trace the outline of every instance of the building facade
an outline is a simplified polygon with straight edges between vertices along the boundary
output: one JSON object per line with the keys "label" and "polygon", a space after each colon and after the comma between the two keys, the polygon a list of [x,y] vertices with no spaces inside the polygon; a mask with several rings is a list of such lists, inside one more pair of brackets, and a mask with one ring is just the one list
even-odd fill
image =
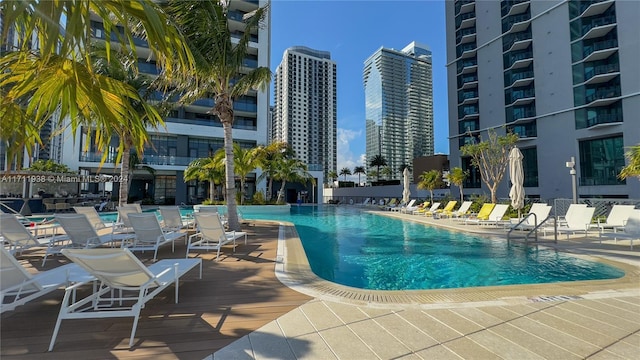
{"label": "building facade", "polygon": [[[184,170],[192,160],[209,156],[225,145],[222,124],[218,118],[208,113],[215,103],[212,98],[202,98],[187,106],[176,106],[165,119],[165,128],[149,129],[152,138],[139,160],[140,166],[135,170],[130,186],[130,201],[146,201],[157,204],[197,204],[208,197],[208,183],[193,181],[185,182],[183,176]],[[233,135],[234,141],[244,148],[251,148],[267,143],[267,126],[269,110],[269,90],[252,92],[234,101],[234,114]],[[82,175],[119,173],[119,168],[114,168],[113,163],[117,154],[118,139],[112,139],[113,146],[108,149],[96,149],[92,142],[93,130],[87,128],[79,129],[74,142],[69,134],[63,145],[63,163],[74,169],[78,169]],[[264,24],[253,34],[249,46],[249,53],[244,62],[244,69],[248,71],[253,68],[270,66],[270,16],[268,13]],[[244,0],[231,2],[228,15],[230,31],[238,35],[244,28],[242,20],[243,15],[266,5],[269,1]],[[158,70],[145,41],[139,38],[136,44],[140,72],[151,76],[158,75]],[[256,179],[259,173],[253,173],[248,176],[245,192],[251,194],[264,188],[264,184],[257,184]],[[92,25],[94,37],[98,39],[107,39],[109,35],[103,31],[101,22],[97,19]],[[104,184],[81,184],[81,192],[95,193],[101,191]],[[99,164],[104,151],[107,151],[107,162],[100,169]],[[108,185],[115,196],[118,184]],[[142,168],[152,168],[151,172]]]}
{"label": "building facade", "polygon": [[[472,170],[464,188],[467,193],[488,193],[477,172],[473,170],[469,158],[461,156],[460,147],[486,138],[489,128],[500,134],[510,131],[519,136],[518,146],[524,155],[525,189],[527,196],[547,199],[572,197],[572,177],[567,162],[575,160],[578,197],[640,198],[640,182],[636,179],[621,180],[616,176],[625,165],[624,154],[628,147],[640,143],[640,69],[637,62],[640,57],[639,27],[640,2],[611,0],[599,1],[536,1],[516,0],[488,1],[457,0],[446,2],[447,67],[449,111],[450,157],[451,166]],[[498,197],[508,197],[508,179],[499,186]]]}
{"label": "building facade", "polygon": [[434,155],[432,68],[431,52],[427,46],[412,42],[400,51],[381,47],[365,61],[363,74],[366,108],[366,153],[368,170],[372,170],[371,160],[379,154],[393,171],[392,179],[402,179],[402,165],[411,165],[416,157]]}
{"label": "building facade", "polygon": [[329,171],[336,171],[337,165],[337,66],[327,51],[314,50],[303,46],[295,46],[285,50],[282,60],[275,72],[275,88],[274,92],[275,104],[273,111],[271,131],[271,142],[287,142],[294,151],[297,158],[306,163],[311,171],[320,171],[324,174],[323,178],[327,180]]}

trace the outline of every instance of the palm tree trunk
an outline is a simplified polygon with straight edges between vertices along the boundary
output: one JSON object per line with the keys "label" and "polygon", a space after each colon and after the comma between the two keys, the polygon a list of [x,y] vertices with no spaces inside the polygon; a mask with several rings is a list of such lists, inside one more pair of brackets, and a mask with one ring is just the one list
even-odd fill
{"label": "palm tree trunk", "polygon": [[119,195],[118,206],[126,205],[128,201],[129,185],[131,182],[129,171],[130,165],[130,149],[131,147],[129,141],[125,137],[124,142],[123,152],[121,160],[121,171],[120,176],[121,180],[119,188]]}
{"label": "palm tree trunk", "polygon": [[225,161],[226,185],[225,189],[227,208],[227,216],[228,226],[230,231],[240,231],[240,225],[237,213],[237,205],[235,195],[236,191],[235,180],[232,127],[233,119],[233,104],[231,99],[228,94],[219,94],[215,99],[215,104],[213,113],[219,117],[223,126],[224,134],[224,146],[226,158]]}
{"label": "palm tree trunk", "polygon": [[267,187],[267,194],[266,198],[268,202],[269,201],[272,199],[272,196],[273,180],[270,176]]}
{"label": "palm tree trunk", "polygon": [[209,190],[210,200],[213,204],[215,192],[215,184],[213,180],[209,180]]}
{"label": "palm tree trunk", "polygon": [[283,180],[282,181],[281,187],[278,193],[277,202],[276,200],[277,204],[281,204],[284,203],[284,194],[286,182],[287,181]]}
{"label": "palm tree trunk", "polygon": [[240,184],[241,188],[240,190],[241,196],[240,201],[241,205],[244,205],[244,199],[245,195],[244,188],[245,190],[244,184],[245,186],[245,182],[244,178],[241,178],[241,180]]}

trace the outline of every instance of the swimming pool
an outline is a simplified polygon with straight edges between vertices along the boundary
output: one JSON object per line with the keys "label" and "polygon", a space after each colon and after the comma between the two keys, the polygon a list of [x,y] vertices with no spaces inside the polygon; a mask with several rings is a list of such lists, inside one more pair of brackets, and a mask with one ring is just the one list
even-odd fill
{"label": "swimming pool", "polygon": [[[358,208],[329,206],[319,207],[303,206],[292,208],[289,215],[260,215],[260,219],[289,221],[295,224],[313,272],[321,278],[340,284],[363,289],[380,290],[404,290],[437,289],[503,285],[549,283],[566,281],[622,278],[624,271],[601,263],[583,260],[551,249],[538,249],[517,244],[509,246],[505,239],[490,239],[470,234],[455,232],[415,223],[362,212]],[[247,214],[246,219],[258,219]]]}

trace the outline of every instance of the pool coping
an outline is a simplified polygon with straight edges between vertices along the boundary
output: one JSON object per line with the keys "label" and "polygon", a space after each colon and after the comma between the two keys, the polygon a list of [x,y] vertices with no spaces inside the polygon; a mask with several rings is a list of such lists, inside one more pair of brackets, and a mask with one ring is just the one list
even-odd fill
{"label": "pool coping", "polygon": [[[497,306],[558,300],[605,298],[629,295],[640,296],[640,267],[627,263],[600,256],[595,256],[582,251],[578,243],[571,246],[564,242],[558,244],[546,243],[535,246],[551,247],[574,256],[611,265],[624,271],[625,275],[621,278],[604,280],[591,280],[535,284],[493,286],[424,290],[369,290],[356,288],[334,283],[320,278],[312,272],[295,226],[291,222],[276,221],[280,226],[275,272],[280,282],[297,291],[322,300],[374,307],[396,307],[441,308],[490,305]],[[371,213],[446,228],[450,230],[477,233],[485,236],[502,238],[506,241],[506,233],[476,227],[467,229],[441,221],[435,222],[424,217],[402,214],[394,212],[371,211],[363,210]]]}

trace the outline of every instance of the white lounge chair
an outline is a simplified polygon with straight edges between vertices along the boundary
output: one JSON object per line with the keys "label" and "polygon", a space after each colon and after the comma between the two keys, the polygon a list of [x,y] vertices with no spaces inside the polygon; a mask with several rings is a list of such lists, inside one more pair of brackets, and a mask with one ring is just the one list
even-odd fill
{"label": "white lounge chair", "polygon": [[141,251],[154,250],[153,262],[157,260],[157,253],[160,247],[166,244],[171,244],[172,248],[172,253],[175,249],[175,240],[186,236],[187,233],[171,231],[163,231],[157,218],[154,213],[129,213],[128,218],[134,231],[135,236],[123,242],[123,247],[127,247],[130,251]]}
{"label": "white lounge chair", "polygon": [[613,239],[617,243],[618,239],[630,239],[630,249],[633,250],[633,240],[640,240],[640,210],[633,210],[629,215],[625,224],[624,228],[615,229],[612,231],[600,231],[599,234],[600,245],[603,239]]}
{"label": "white lounge chair", "polygon": [[542,203],[533,203],[529,211],[524,217],[522,223],[520,223],[520,219],[510,219],[510,223],[506,227],[512,229],[525,230],[532,230],[537,226],[543,224],[549,217],[552,206],[547,205]]}
{"label": "white lounge chair", "polygon": [[86,271],[74,264],[67,264],[47,271],[43,271],[33,275],[28,272],[6,249],[2,248],[0,252],[0,313],[13,310],[17,307],[57,289],[62,286],[66,286],[72,282],[85,281],[93,279]]}
{"label": "white lounge chair", "polygon": [[88,250],[70,249],[63,250],[63,254],[96,278],[99,284],[93,287],[94,291],[86,297],[81,299],[76,298],[76,290],[87,283],[74,284],[66,289],[48,351],[53,350],[62,320],[71,319],[126,317],[134,317],[129,346],[132,347],[140,313],[145,304],[173,283],[175,287],[175,303],[178,302],[179,279],[190,270],[199,265],[200,269],[200,278],[202,278],[202,266],[201,259],[164,259],[157,262],[148,267],[144,266],[129,250],[125,249],[92,249]]}
{"label": "white lounge chair", "polygon": [[195,234],[189,236],[187,251],[187,257],[191,250],[217,250],[216,260],[219,257],[222,246],[233,242],[233,251],[235,251],[236,240],[242,237],[245,237],[245,245],[247,240],[247,232],[242,232],[232,231],[226,232],[217,214],[211,213],[201,213],[194,213],[197,230]]}
{"label": "white lounge chair", "polygon": [[13,254],[20,253],[31,248],[40,247],[54,248],[60,243],[62,243],[67,240],[67,237],[63,235],[38,238],[33,235],[30,230],[25,227],[18,219],[15,215],[11,214],[0,213],[0,234],[9,247],[9,253]]}
{"label": "white lounge chair", "polygon": [[405,205],[398,207],[393,208],[390,210],[398,212],[406,213],[407,209],[409,208],[413,208],[416,201],[416,199],[412,199]]}
{"label": "white lounge chair", "polygon": [[181,216],[179,207],[175,206],[160,206],[159,209],[160,214],[162,217],[162,227],[164,231],[175,231],[177,232],[192,227],[194,221],[183,221],[182,214]]}
{"label": "white lounge chair", "polygon": [[509,206],[508,204],[495,204],[495,205],[486,219],[477,218],[473,219],[466,219],[465,224],[491,225],[495,225],[496,226],[502,223],[502,219],[504,216]]}
{"label": "white lounge chair", "polygon": [[591,224],[591,227],[596,227],[601,232],[607,229],[613,230],[624,227],[628,219],[631,215],[635,209],[635,205],[625,205],[615,204],[611,209],[605,221],[601,222],[599,218],[596,224]]}
{"label": "white lounge chair", "polygon": [[362,203],[357,203],[354,205],[359,206],[365,206],[370,205],[371,202],[371,198],[369,198],[365,199]]}
{"label": "white lounge chair", "polygon": [[117,208],[118,218],[116,223],[113,228],[113,231],[122,233],[133,232],[133,228],[129,219],[129,214],[138,214],[142,213],[140,206],[136,204],[126,204]]}
{"label": "white lounge chair", "polygon": [[[568,221],[575,221],[577,217],[579,217],[580,210],[585,208],[588,206],[585,204],[571,204],[567,210],[566,214],[563,216],[558,216],[557,219],[559,225],[566,226]],[[570,219],[572,220],[567,220]]]}
{"label": "white lounge chair", "polygon": [[442,210],[437,209],[435,215],[437,215],[437,217],[450,217],[457,202],[456,200],[450,200],[445,206]]}
{"label": "white lounge chair", "polygon": [[109,228],[113,227],[114,223],[105,223],[99,215],[95,208],[90,206],[76,206],[78,207],[73,207],[74,211],[78,214],[84,214],[92,225],[96,231],[106,228]]}
{"label": "white lounge chair", "polygon": [[457,218],[455,219],[461,218],[466,216],[469,211],[470,208],[473,203],[473,201],[464,201],[458,209],[451,212],[451,218]]}
{"label": "white lounge chair", "polygon": [[[568,239],[570,234],[574,234],[582,232],[587,236],[587,235],[595,209],[594,207],[583,207],[575,207],[571,214],[568,213],[565,219],[566,223],[559,224],[555,229],[558,234],[562,233],[566,233]],[[547,231],[554,231],[554,227],[550,226],[546,226],[542,228],[544,237]]]}
{"label": "white lounge chair", "polygon": [[423,212],[424,216],[433,216],[437,211],[441,204],[440,202],[434,202],[429,209]]}

